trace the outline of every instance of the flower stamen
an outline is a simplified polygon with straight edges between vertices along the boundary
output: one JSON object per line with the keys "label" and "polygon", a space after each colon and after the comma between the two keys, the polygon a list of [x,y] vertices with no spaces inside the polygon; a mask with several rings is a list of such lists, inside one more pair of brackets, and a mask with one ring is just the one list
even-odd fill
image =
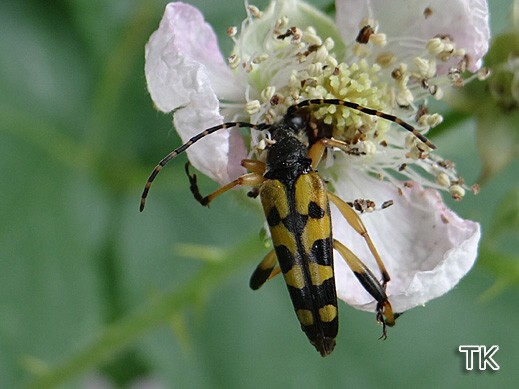
{"label": "flower stamen", "polygon": [[[228,60],[231,67],[247,80],[252,98],[246,95],[245,113],[255,122],[274,123],[284,116],[289,106],[308,99],[335,99],[348,101],[410,121],[421,134],[442,123],[443,118],[438,113],[428,113],[425,104],[427,98],[442,99],[445,86],[462,87],[466,81],[463,76],[468,60],[465,49],[457,47],[451,36],[442,33],[428,40],[409,37],[388,37],[379,27],[378,20],[364,18],[346,61],[340,62],[334,54],[335,42],[331,37],[321,37],[315,27],[291,25],[288,17],[284,16],[277,19],[263,41],[263,45],[253,55],[234,28],[228,29],[228,34],[236,43],[236,49]],[[334,138],[346,144],[354,145],[358,153],[348,153],[348,157],[371,173],[388,177],[387,173],[392,170],[418,181],[417,169],[433,175],[430,179],[421,177],[420,182],[426,181],[429,186],[446,189],[456,198],[464,197],[464,189],[453,167],[443,166],[438,158],[431,154],[432,150],[415,137],[393,131],[394,125],[386,120],[382,120],[342,106],[327,105],[311,108],[312,120],[330,127]],[[263,15],[259,10],[249,5],[249,17],[242,27],[253,28],[257,18]],[[458,63],[443,75],[439,75],[438,65],[459,57]],[[253,138],[252,150],[261,139]]]}

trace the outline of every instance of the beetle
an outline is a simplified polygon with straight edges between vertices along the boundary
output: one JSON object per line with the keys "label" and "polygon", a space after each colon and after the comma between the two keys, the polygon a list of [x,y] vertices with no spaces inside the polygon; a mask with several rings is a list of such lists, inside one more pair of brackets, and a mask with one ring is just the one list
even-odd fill
{"label": "beetle", "polygon": [[[284,116],[275,124],[238,122],[228,122],[209,128],[195,136],[163,158],[150,174],[141,197],[140,211],[144,209],[146,199],[153,180],[167,163],[199,140],[217,131],[233,127],[246,127],[269,133],[271,141],[267,145],[265,161],[245,159],[240,164],[250,171],[206,196],[202,196],[198,188],[196,175],[190,174],[188,162],[185,169],[190,183],[190,189],[197,201],[207,207],[216,197],[237,186],[249,186],[257,189],[251,196],[259,195],[270,232],[274,248],[264,257],[251,276],[250,287],[254,290],[259,289],[267,280],[282,272],[299,323],[311,343],[324,358],[334,350],[338,328],[338,313],[333,256],[334,249],[341,255],[366,291],[377,301],[376,320],[383,325],[382,338],[387,338],[386,326],[393,326],[400,313],[394,313],[385,290],[390,277],[360,217],[350,205],[328,190],[325,182],[315,170],[327,149],[336,148],[349,152],[349,146],[343,142],[332,138],[323,123],[316,122],[312,113],[312,107],[327,105],[342,106],[394,122],[410,132],[432,149],[434,145],[411,125],[394,116],[347,101],[336,99],[309,99],[290,106]],[[381,282],[373,273],[348,247],[333,238],[330,208],[330,201],[334,204],[353,229],[364,238],[382,276]]]}

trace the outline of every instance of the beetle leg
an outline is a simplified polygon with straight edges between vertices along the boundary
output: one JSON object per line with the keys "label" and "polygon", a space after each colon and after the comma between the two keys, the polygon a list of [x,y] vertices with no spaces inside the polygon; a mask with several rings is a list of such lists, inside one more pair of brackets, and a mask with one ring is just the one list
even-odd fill
{"label": "beetle leg", "polygon": [[312,145],[308,151],[308,155],[312,162],[311,166],[314,170],[318,167],[317,166],[321,160],[327,147],[324,142],[323,138]]}
{"label": "beetle leg", "polygon": [[201,139],[217,131],[227,129],[233,127],[247,127],[261,131],[266,130],[269,126],[265,124],[254,124],[242,122],[227,122],[207,129],[196,135],[190,139],[188,141],[165,156],[153,170],[148,179],[145,185],[145,187],[141,196],[140,207],[141,213],[144,209],[147,196],[153,182],[158,174],[167,163],[186,150]]}
{"label": "beetle leg", "polygon": [[266,164],[263,162],[258,160],[248,159],[244,159],[241,161],[241,165],[249,171],[263,176],[266,170]]}
{"label": "beetle leg", "polygon": [[337,148],[347,153],[352,153],[352,147],[346,143],[338,140],[327,138],[323,138],[313,144],[308,151],[308,155],[312,162],[312,168],[315,170],[322,158],[326,149],[329,148]]}
{"label": "beetle leg", "polygon": [[385,286],[379,282],[375,275],[371,271],[353,252],[340,242],[334,239],[334,248],[339,252],[364,288],[377,302],[377,306],[376,310],[377,314],[377,319],[383,326],[383,333],[382,337],[386,338],[386,326],[393,326],[398,315],[393,313],[391,305],[385,292]]}
{"label": "beetle leg", "polygon": [[367,230],[358,214],[349,205],[336,195],[328,191],[328,197],[337,207],[346,220],[365,240],[370,250],[373,255],[382,274],[382,285],[384,288],[389,281],[390,277],[380,256],[369,235]]}
{"label": "beetle leg", "polygon": [[275,251],[271,250],[264,258],[256,268],[251,276],[249,284],[251,289],[256,290],[260,288],[265,282],[274,277],[281,272],[281,268],[276,267],[277,261],[277,257]]}
{"label": "beetle leg", "polygon": [[227,184],[221,187],[217,190],[210,194],[205,197],[201,195],[197,182],[197,178],[196,174],[191,174],[189,171],[189,167],[190,165],[188,161],[185,166],[185,171],[188,176],[190,184],[190,189],[193,195],[198,202],[204,206],[208,206],[216,197],[237,186],[250,186],[255,187],[261,185],[264,180],[263,175],[255,173],[248,173],[241,176]]}

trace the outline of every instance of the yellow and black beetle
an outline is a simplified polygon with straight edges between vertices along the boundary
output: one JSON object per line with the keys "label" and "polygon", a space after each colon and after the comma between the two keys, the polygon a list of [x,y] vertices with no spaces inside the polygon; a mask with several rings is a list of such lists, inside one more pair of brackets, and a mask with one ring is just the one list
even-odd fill
{"label": "yellow and black beetle", "polygon": [[[315,170],[327,148],[349,149],[345,143],[331,138],[324,124],[315,122],[311,111],[314,106],[327,105],[342,106],[393,121],[412,133],[431,148],[436,147],[412,126],[396,117],[346,101],[335,99],[310,99],[289,107],[285,116],[278,122],[271,125],[264,123],[229,122],[209,128],[197,135],[162,159],[149,176],[142,195],[140,208],[142,212],[152,182],[165,164],[203,137],[220,130],[233,127],[246,127],[268,132],[272,141],[268,145],[265,162],[257,160],[245,159],[240,163],[251,173],[245,174],[207,196],[203,197],[199,192],[195,175],[190,175],[186,163],[186,169],[191,185],[191,190],[198,202],[206,206],[217,196],[238,185],[257,188],[275,249],[268,253],[253,273],[250,282],[250,287],[256,290],[268,280],[282,271],[298,319],[304,332],[323,357],[333,352],[338,329],[338,309],[334,274],[333,249],[337,250],[348,264],[363,287],[377,301],[376,318],[383,326],[382,337],[386,337],[386,326],[392,326],[399,314],[393,312],[385,290],[390,277],[370,237],[359,216],[346,202],[327,190],[325,182]],[[333,239],[329,201],[334,203],[348,222],[365,240],[376,261],[383,278],[381,282],[364,263],[342,243]]]}

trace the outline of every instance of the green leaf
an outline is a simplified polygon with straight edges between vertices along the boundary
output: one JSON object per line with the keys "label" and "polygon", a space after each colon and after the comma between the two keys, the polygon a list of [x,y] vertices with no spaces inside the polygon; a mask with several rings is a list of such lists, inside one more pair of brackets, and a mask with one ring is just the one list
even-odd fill
{"label": "green leaf", "polygon": [[52,388],[67,382],[71,378],[91,369],[118,351],[124,348],[155,327],[165,324],[182,310],[209,293],[215,288],[236,269],[238,265],[246,263],[246,259],[250,258],[251,254],[258,254],[262,248],[256,236],[236,248],[229,251],[226,256],[229,260],[206,264],[197,275],[184,284],[179,286],[172,292],[155,298],[147,305],[131,313],[117,322],[105,328],[96,339],[73,356],[43,374],[30,384],[29,388],[41,389],[46,388]]}
{"label": "green leaf", "polygon": [[516,187],[511,189],[507,194],[504,199],[500,201],[495,212],[491,231],[490,232],[492,237],[496,237],[505,232],[508,232],[514,234],[519,234],[519,188]]}
{"label": "green leaf", "polygon": [[[358,312],[340,303],[340,329],[335,353],[322,360],[300,330],[282,276],[253,293],[246,284],[255,263],[268,251],[255,236],[263,223],[251,206],[237,206],[236,196],[224,196],[208,210],[193,201],[180,165],[168,166],[154,185],[146,213],[138,213],[139,196],[147,176],[158,160],[178,144],[169,116],[157,113],[147,92],[143,71],[145,42],[158,25],[164,6],[164,1],[69,0],[54,2],[4,0],[0,2],[0,81],[0,166],[2,172],[0,244],[0,388],[18,388],[31,378],[64,383],[63,387],[83,387],[90,374],[100,372],[112,383],[135,382],[142,373],[168,387],[212,388],[217,387],[396,387],[419,383],[425,388],[448,386],[513,387],[516,383],[509,373],[519,365],[519,354],[511,347],[502,347],[498,355],[503,374],[465,374],[456,348],[460,343],[513,345],[519,339],[509,324],[519,322],[518,295],[512,275],[516,274],[514,254],[518,252],[514,223],[506,217],[512,210],[503,207],[499,240],[485,243],[480,264],[450,294],[402,316],[386,342],[377,341],[380,330],[371,314]],[[490,230],[494,201],[517,182],[512,165],[477,196],[452,205],[457,213],[481,220],[484,233]],[[245,15],[242,3],[186,0],[200,8],[230,52],[232,41],[224,35],[227,25],[239,25]],[[450,131],[437,139],[469,182],[476,174],[471,154],[472,132]],[[472,118],[490,98],[485,83],[474,82],[469,85],[483,88],[474,95]],[[223,261],[202,261],[179,257],[185,253],[218,260],[222,252],[230,256]],[[495,281],[488,304],[480,304],[476,298]],[[501,244],[501,237],[511,231],[510,251]],[[219,247],[217,251],[193,250],[194,245]],[[253,249],[238,245],[252,234]],[[208,193],[215,185],[206,180],[201,186]],[[264,10],[269,0],[259,0],[255,4]],[[496,121],[508,111],[492,112]],[[330,0],[313,1],[322,9]],[[508,7],[500,2],[490,2],[491,7]],[[177,250],[179,243],[188,244],[181,253]]]}
{"label": "green leaf", "polygon": [[514,286],[519,286],[519,257],[503,253],[490,248],[485,245],[481,249],[479,255],[478,264],[486,269],[495,275],[495,280],[492,286],[487,289],[481,294],[480,299],[483,301],[488,302],[494,299],[508,288]]}
{"label": "green leaf", "polygon": [[517,123],[519,123],[519,110],[503,114],[502,110],[497,106],[484,105],[482,108],[483,113],[478,114],[477,129],[477,142],[483,166],[483,170],[478,181],[483,184],[511,163],[515,159],[519,156],[519,132],[517,128]]}
{"label": "green leaf", "polygon": [[481,184],[485,183],[508,165],[519,156],[519,132],[516,127],[519,120],[519,70],[517,63],[519,56],[519,31],[509,31],[496,37],[492,40],[489,52],[485,58],[485,65],[490,68],[490,77],[484,81],[474,80],[463,88],[450,94],[447,98],[451,104],[461,111],[475,116],[477,120],[477,139],[479,152],[483,163],[483,168],[479,180]]}

